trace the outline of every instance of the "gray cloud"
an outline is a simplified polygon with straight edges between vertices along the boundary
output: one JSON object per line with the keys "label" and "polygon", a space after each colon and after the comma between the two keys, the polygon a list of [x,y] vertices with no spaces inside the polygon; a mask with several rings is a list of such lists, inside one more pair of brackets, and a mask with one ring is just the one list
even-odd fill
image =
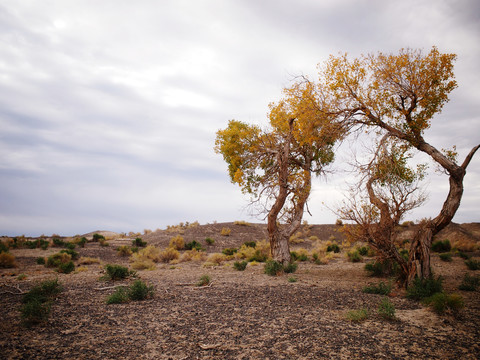
{"label": "gray cloud", "polygon": [[[228,179],[222,157],[213,153],[215,132],[233,118],[265,126],[269,102],[276,101],[294,76],[301,74],[316,78],[316,65],[332,54],[347,52],[353,56],[374,51],[395,52],[402,47],[430,49],[435,44],[441,51],[457,53],[456,73],[459,86],[441,115],[436,118],[426,136],[438,148],[456,145],[462,157],[478,142],[480,130],[477,107],[480,102],[479,74],[476,60],[480,56],[478,5],[475,1],[315,1],[174,1],[68,1],[51,0],[40,2],[0,2],[0,234],[81,233],[101,228],[119,231],[136,231],[186,221],[231,221],[241,219],[251,220],[243,209],[248,201]],[[336,177],[316,182],[310,205],[313,216],[309,222],[328,223],[336,219],[321,203],[332,204],[341,200],[344,174],[340,173]],[[465,180],[465,196],[455,221],[474,221],[478,212],[480,165],[476,157]],[[434,174],[430,181],[431,202],[411,217],[416,218],[435,215],[445,196],[447,180]]]}

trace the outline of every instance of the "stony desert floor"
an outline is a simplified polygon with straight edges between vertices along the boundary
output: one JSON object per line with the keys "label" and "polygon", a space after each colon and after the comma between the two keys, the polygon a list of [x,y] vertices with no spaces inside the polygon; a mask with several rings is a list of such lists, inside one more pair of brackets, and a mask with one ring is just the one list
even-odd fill
{"label": "stony desert floor", "polygon": [[[404,289],[395,289],[389,298],[396,308],[396,320],[385,320],[375,312],[383,296],[362,293],[362,287],[370,283],[378,283],[381,279],[369,277],[363,266],[372,258],[366,258],[360,263],[349,263],[343,251],[325,265],[318,265],[310,261],[300,262],[295,273],[274,277],[264,274],[263,264],[249,265],[244,272],[233,269],[233,259],[218,266],[204,267],[202,261],[181,262],[176,264],[157,264],[157,269],[137,271],[137,277],[156,288],[154,296],[146,300],[107,305],[106,299],[114,290],[115,285],[132,283],[134,278],[114,282],[102,280],[105,264],[112,263],[130,266],[128,257],[120,257],[115,250],[117,246],[131,243],[131,239],[113,238],[107,248],[93,242],[77,250],[81,256],[98,258],[101,263],[78,266],[71,274],[61,274],[36,263],[36,257],[52,255],[60,249],[15,249],[10,252],[16,256],[17,268],[0,270],[0,358],[5,359],[476,359],[480,358],[480,296],[478,292],[468,292],[457,290],[465,273],[476,274],[480,272],[468,270],[462,258],[454,256],[452,262],[441,262],[437,253],[432,255],[434,273],[444,277],[444,287],[447,292],[457,292],[465,298],[465,308],[456,316],[449,314],[440,317],[420,303],[406,299]],[[256,241],[265,238],[264,225],[241,226],[232,223],[197,226],[180,231],[186,242],[195,239],[203,242],[206,236],[214,238],[216,243],[206,247],[208,253],[219,252],[222,248],[239,246],[245,241]],[[64,288],[54,301],[48,322],[30,327],[23,326],[20,318],[21,292],[25,292],[41,281],[57,277]],[[315,227],[309,229],[308,239],[293,246],[309,248],[312,235],[325,240],[335,234],[335,226]],[[166,245],[175,232],[161,230],[142,237],[148,243],[161,247]],[[368,319],[360,322],[348,321],[347,312],[363,308],[371,310]],[[195,286],[200,277],[206,274],[210,276],[211,284],[205,287]],[[230,236],[220,236],[220,229],[227,226],[232,230]],[[288,281],[293,276],[297,282]]]}

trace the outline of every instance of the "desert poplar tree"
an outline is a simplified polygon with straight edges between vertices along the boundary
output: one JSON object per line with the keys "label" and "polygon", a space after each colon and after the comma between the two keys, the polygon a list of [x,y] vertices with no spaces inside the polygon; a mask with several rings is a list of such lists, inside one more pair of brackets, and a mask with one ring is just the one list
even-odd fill
{"label": "desert poplar tree", "polygon": [[261,204],[267,219],[267,225],[272,257],[285,265],[291,261],[289,239],[300,227],[306,204],[311,191],[312,175],[322,174],[326,166],[334,160],[334,144],[342,135],[342,131],[329,112],[325,110],[325,105],[313,85],[307,81],[302,81],[284,90],[285,97],[278,102],[270,104],[269,125],[267,130],[232,119],[226,129],[217,131],[215,151],[222,155],[228,166],[228,170],[231,181],[239,185],[244,193],[249,194],[252,198],[252,203]]}
{"label": "desert poplar tree", "polygon": [[449,178],[449,192],[439,213],[434,217],[422,222],[412,241],[409,254],[409,266],[408,283],[417,276],[423,278],[431,276],[430,253],[433,236],[450,223],[460,205],[463,192],[463,181],[469,164],[480,145],[474,146],[462,162],[456,161],[457,155],[455,150],[440,150],[426,141],[424,137],[436,115],[440,113],[444,105],[448,102],[450,92],[457,87],[453,71],[456,54],[441,54],[435,46],[426,54],[419,50],[403,49],[397,54],[372,54],[349,60],[348,55],[331,56],[320,72],[320,81],[329,91],[332,103],[338,114],[342,114],[344,121],[367,131],[372,130],[388,135],[426,154]]}

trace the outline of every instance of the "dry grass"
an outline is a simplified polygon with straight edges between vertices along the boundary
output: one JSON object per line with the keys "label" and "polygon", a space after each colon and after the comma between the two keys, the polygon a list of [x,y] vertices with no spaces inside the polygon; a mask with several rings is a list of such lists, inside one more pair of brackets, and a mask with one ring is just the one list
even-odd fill
{"label": "dry grass", "polygon": [[208,257],[204,251],[199,251],[196,249],[191,249],[193,250],[188,250],[183,253],[180,258],[180,262],[185,262],[192,261],[196,262],[203,261]]}
{"label": "dry grass", "polygon": [[185,244],[183,236],[179,235],[176,236],[171,238],[169,243],[169,247],[174,249],[177,250],[182,250],[185,248]]}
{"label": "dry grass", "polygon": [[222,228],[222,229],[220,233],[223,236],[229,236],[231,232],[231,229],[230,229],[226,227]]}
{"label": "dry grass", "polygon": [[100,259],[91,257],[80,257],[79,261],[78,259],[78,264],[81,265],[87,265],[96,264],[100,264]]}
{"label": "dry grass", "polygon": [[16,264],[15,257],[15,256],[7,252],[1,252],[0,255],[0,267],[3,268],[13,268],[17,266]]}

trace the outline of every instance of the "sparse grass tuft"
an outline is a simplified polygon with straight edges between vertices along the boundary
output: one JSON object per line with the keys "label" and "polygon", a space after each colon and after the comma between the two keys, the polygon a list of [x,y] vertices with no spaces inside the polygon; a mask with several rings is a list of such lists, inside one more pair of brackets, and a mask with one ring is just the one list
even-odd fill
{"label": "sparse grass tuft", "polygon": [[236,270],[240,271],[244,271],[246,268],[248,264],[248,262],[247,261],[243,261],[241,262],[238,261],[234,262],[233,266]]}
{"label": "sparse grass tuft", "polygon": [[473,259],[469,259],[464,262],[469,270],[480,270],[480,261],[478,260]]}
{"label": "sparse grass tuft", "polygon": [[352,250],[347,253],[348,259],[351,262],[357,263],[355,262],[361,262],[363,259],[358,250]]}
{"label": "sparse grass tuft", "polygon": [[476,291],[477,289],[480,285],[480,276],[472,276],[468,273],[465,273],[462,283],[459,286],[459,290],[468,291]]}
{"label": "sparse grass tuft", "polygon": [[207,244],[208,245],[213,245],[215,241],[215,240],[209,237],[208,236],[205,240],[205,241]]}
{"label": "sparse grass tuft", "polygon": [[389,295],[392,289],[392,284],[390,283],[386,284],[383,282],[381,282],[376,285],[377,284],[370,284],[364,287],[363,286],[362,292],[372,294]]}
{"label": "sparse grass tuft", "polygon": [[356,310],[352,310],[348,312],[347,312],[346,316],[347,320],[354,322],[358,322],[363,321],[367,319],[369,314],[367,309],[363,308],[363,309]]}
{"label": "sparse grass tuft", "polygon": [[222,229],[220,233],[223,236],[229,236],[231,232],[231,229],[230,229],[226,227],[222,228]]}
{"label": "sparse grass tuft", "polygon": [[437,279],[432,276],[428,278],[424,279],[419,278],[415,278],[413,282],[407,289],[407,298],[415,300],[421,300],[430,297],[436,293],[442,292],[443,288],[443,279],[440,275]]}
{"label": "sparse grass tuft", "polygon": [[202,275],[198,282],[195,284],[200,287],[202,286],[206,286],[210,284],[211,282],[210,276],[205,274],[206,275]]}
{"label": "sparse grass tuft", "polygon": [[424,303],[430,307],[431,307],[433,311],[440,315],[444,315],[447,311],[451,311],[453,314],[457,314],[464,306],[464,301],[462,296],[458,294],[447,294],[443,292],[438,292],[429,297],[424,299]]}
{"label": "sparse grass tuft", "polygon": [[451,244],[449,240],[447,239],[443,241],[439,240],[432,243],[431,248],[432,251],[440,253],[443,253],[451,251]]}
{"label": "sparse grass tuft", "polygon": [[452,262],[452,253],[448,252],[449,253],[441,253],[439,256],[440,259],[445,262]]}
{"label": "sparse grass tuft", "polygon": [[388,297],[384,297],[379,305],[378,310],[377,310],[379,315],[383,318],[387,320],[394,320],[395,318],[395,307]]}

